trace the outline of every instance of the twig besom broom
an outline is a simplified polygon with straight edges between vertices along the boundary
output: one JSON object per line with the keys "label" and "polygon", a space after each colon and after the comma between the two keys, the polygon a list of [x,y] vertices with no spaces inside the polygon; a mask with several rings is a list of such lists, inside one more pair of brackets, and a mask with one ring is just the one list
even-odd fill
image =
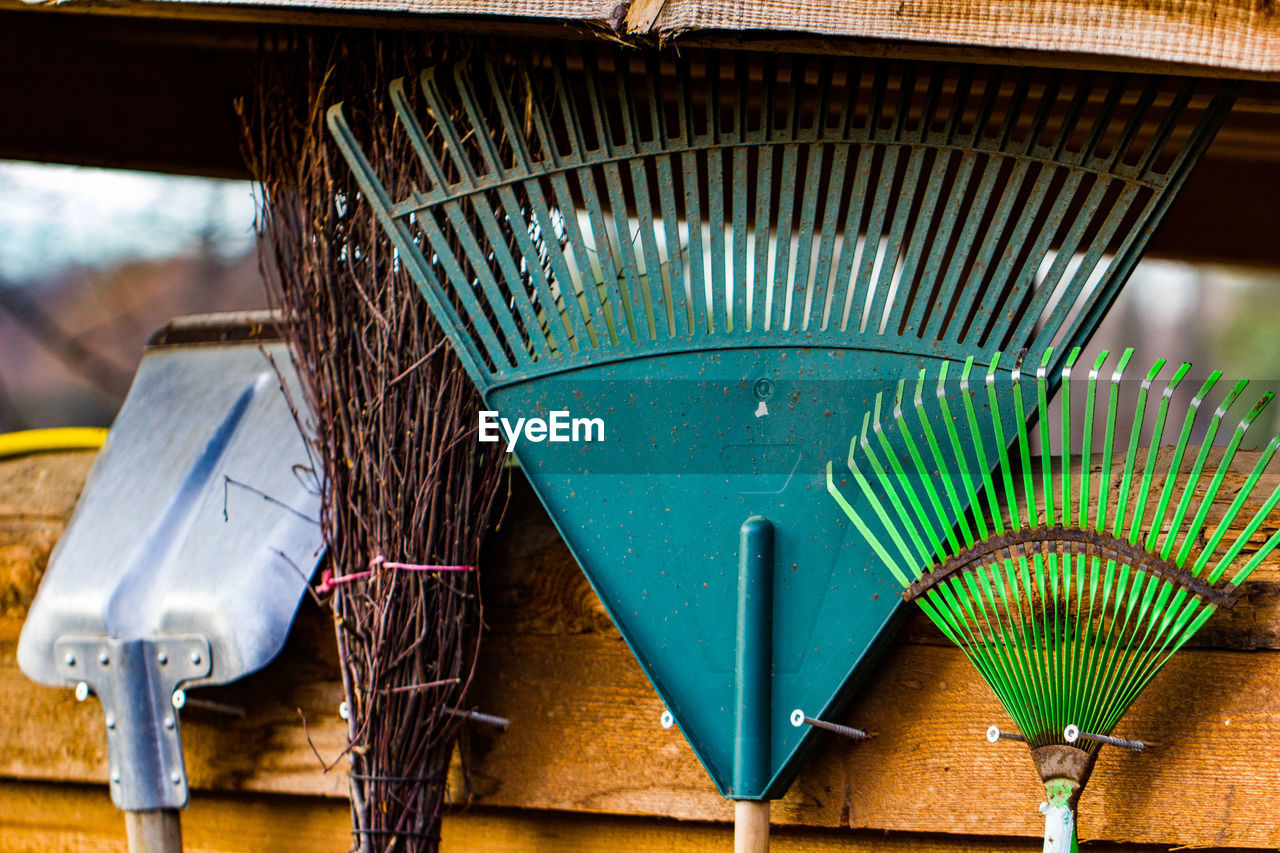
{"label": "twig besom broom", "polygon": [[[856,509],[840,491],[828,464],[828,489],[907,593],[980,671],[1027,742],[1047,791],[1045,851],[1076,850],[1075,808],[1103,741],[1173,653],[1188,641],[1280,541],[1278,529],[1240,565],[1241,556],[1280,500],[1279,486],[1261,503],[1251,495],[1280,444],[1279,434],[1264,448],[1238,491],[1223,484],[1245,435],[1273,395],[1268,392],[1241,418],[1220,456],[1211,449],[1224,419],[1247,386],[1243,380],[1230,388],[1205,422],[1206,403],[1222,375],[1213,372],[1182,411],[1173,396],[1191,366],[1182,364],[1156,395],[1152,391],[1165,362],[1159,360],[1145,376],[1130,407],[1121,392],[1121,378],[1133,352],[1125,350],[1109,381],[1098,382],[1109,356],[1104,351],[1088,373],[1083,422],[1072,423],[1071,372],[1080,351],[1074,350],[1062,372],[1061,447],[1052,453],[1047,353],[1031,384],[1019,365],[1005,373],[993,362],[983,381],[966,361],[957,383],[944,364],[931,394],[922,370],[910,398],[904,381],[884,418],[879,397],[850,448],[848,466],[869,511]],[[988,460],[982,442],[968,440],[985,427],[996,434],[997,458]],[[1119,414],[1132,416],[1128,439],[1116,445]],[[1034,412],[1043,449],[1038,461],[1031,454],[1036,429],[1026,425]],[[1191,459],[1188,442],[1197,428],[1204,428],[1203,443]],[[1093,489],[1091,471],[1094,449],[1101,451],[1099,485]],[[1167,428],[1179,429],[1171,452],[1159,449]],[[948,516],[944,508],[966,506],[973,512]],[[1145,452],[1138,445],[1148,425],[1152,434]],[[1009,406],[995,390],[1007,382]],[[1249,520],[1232,536],[1233,524]],[[1100,426],[1101,448],[1093,444]]]}

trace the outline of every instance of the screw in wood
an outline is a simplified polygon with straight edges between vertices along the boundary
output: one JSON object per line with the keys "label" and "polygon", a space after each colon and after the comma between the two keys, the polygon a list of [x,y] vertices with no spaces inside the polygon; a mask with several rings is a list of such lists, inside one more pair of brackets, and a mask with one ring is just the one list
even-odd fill
{"label": "screw in wood", "polygon": [[1026,742],[1026,737],[1020,733],[1002,731],[998,726],[993,725],[988,728],[986,735],[989,742],[994,744],[1002,739],[1020,742]]}
{"label": "screw in wood", "polygon": [[1081,731],[1075,723],[1065,727],[1063,735],[1065,740],[1069,743],[1074,743],[1078,740],[1090,741],[1118,747],[1135,751],[1144,751],[1150,745],[1146,742]]}
{"label": "screw in wood", "polygon": [[790,716],[790,720],[793,726],[798,727],[806,725],[832,732],[856,740],[862,740],[868,737],[865,731],[851,727],[811,717],[805,715],[802,709],[795,709]]}

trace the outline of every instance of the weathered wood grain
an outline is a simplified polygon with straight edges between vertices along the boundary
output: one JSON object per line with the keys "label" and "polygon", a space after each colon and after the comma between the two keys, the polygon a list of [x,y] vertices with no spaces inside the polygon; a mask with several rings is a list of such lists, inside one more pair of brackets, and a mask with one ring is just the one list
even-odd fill
{"label": "weathered wood grain", "polygon": [[[266,796],[231,796],[207,793],[197,797],[181,815],[185,853],[337,853],[349,848],[350,819],[346,801],[308,797]],[[104,787],[68,784],[19,783],[0,780],[0,853],[127,853],[124,818],[113,805]]]}
{"label": "weathered wood grain", "polygon": [[[607,853],[700,853],[729,850],[732,843],[732,827],[691,821],[639,819],[608,815],[480,809],[473,809],[446,816],[443,829],[444,848],[452,853]],[[997,837],[950,837],[935,835],[827,830],[790,826],[774,827],[770,839],[772,853],[992,853],[1040,853],[1041,840]],[[1166,846],[1090,844],[1088,853],[1164,853]],[[1201,853],[1230,853],[1226,848],[1200,848]]]}
{"label": "weathered wood grain", "polygon": [[[722,822],[731,816],[678,731],[659,728],[660,703],[530,494],[517,494],[501,531],[485,554],[488,634],[474,703],[512,720],[506,733],[476,727],[469,732],[470,796],[484,820],[467,812],[449,821],[445,835],[454,850],[601,849],[592,839],[613,839],[612,821],[622,820],[637,850],[665,848],[706,849],[728,831],[724,826],[659,822],[652,817]],[[1043,822],[1035,808],[1043,795],[1023,746],[985,743],[984,728],[1008,720],[958,651],[908,635],[882,663],[845,718],[877,735],[866,743],[829,742],[772,813],[781,838],[818,838],[790,849],[829,850],[827,838],[889,850],[1033,849]],[[1082,805],[1082,836],[1114,842],[1263,849],[1280,847],[1280,740],[1280,652],[1194,649],[1181,652],[1128,715],[1119,733],[1159,742],[1148,755],[1105,751]],[[194,791],[193,810],[274,801],[271,792],[339,796],[346,791],[340,769],[322,775],[296,709],[304,710],[316,748],[332,760],[344,744],[331,626],[323,609],[306,602],[282,658],[263,672],[230,687],[195,692],[247,709],[243,721],[192,708],[184,714],[184,738]],[[68,691],[31,685],[17,670],[13,655],[21,616],[32,591],[29,583],[0,620],[0,719],[6,719],[0,763],[0,782],[0,816],[21,790],[64,792],[29,780],[102,784],[106,768],[101,713],[95,702],[76,704]],[[17,485],[12,462],[0,464],[0,528],[7,521],[61,525],[88,465],[82,459],[41,480],[42,462],[25,463]],[[1242,638],[1274,631],[1276,620],[1270,604],[1237,610],[1253,621],[1233,628]],[[35,827],[23,833],[50,843],[18,849],[105,849],[90,834],[68,846]],[[0,561],[0,589],[19,589],[21,564]],[[518,827],[525,827],[542,846],[520,847]],[[345,802],[331,799],[336,820],[345,827]],[[29,527],[10,535],[10,544],[30,538]],[[634,817],[571,818],[563,812]],[[89,790],[109,806],[104,787]],[[478,846],[490,834],[495,847]]]}

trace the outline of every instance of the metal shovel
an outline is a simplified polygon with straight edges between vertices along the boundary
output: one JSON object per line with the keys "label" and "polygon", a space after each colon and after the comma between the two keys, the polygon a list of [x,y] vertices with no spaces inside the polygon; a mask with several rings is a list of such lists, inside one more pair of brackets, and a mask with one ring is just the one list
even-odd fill
{"label": "metal shovel", "polygon": [[155,338],[143,359],[126,400],[93,467],[69,526],[58,544],[21,634],[17,656],[22,670],[37,683],[75,686],[78,698],[98,695],[106,719],[111,799],[125,812],[130,853],[165,853],[182,850],[178,810],[187,804],[188,789],[179,728],[180,688],[229,682],[265,666],[280,650],[323,547],[319,518],[319,475],[284,387],[299,387],[284,343],[258,341],[271,315],[240,315],[178,320]]}

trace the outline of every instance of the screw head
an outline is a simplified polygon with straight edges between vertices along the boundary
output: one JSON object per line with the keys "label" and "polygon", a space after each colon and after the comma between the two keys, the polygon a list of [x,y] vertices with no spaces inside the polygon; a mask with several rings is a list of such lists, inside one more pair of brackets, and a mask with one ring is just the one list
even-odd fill
{"label": "screw head", "polygon": [[1074,743],[1079,739],[1080,731],[1079,727],[1075,724],[1070,724],[1064,729],[1063,738],[1069,743]]}
{"label": "screw head", "polygon": [[797,708],[790,713],[790,723],[795,727],[801,727],[804,723],[805,714],[802,709]]}
{"label": "screw head", "polygon": [[773,381],[767,378],[759,378],[753,386],[753,393],[758,400],[764,401],[770,398],[774,390],[774,385]]}
{"label": "screw head", "polygon": [[157,659],[158,663],[162,666],[167,665],[169,659],[167,653],[162,651],[158,654]]}
{"label": "screw head", "polygon": [[989,742],[995,744],[1000,738],[1000,729],[995,724],[987,728],[986,737]]}
{"label": "screw head", "polygon": [[110,660],[109,656],[106,650],[100,650],[98,657],[98,661],[102,666],[106,666],[109,664]]}
{"label": "screw head", "polygon": [[110,781],[115,784],[119,784],[121,779],[120,771],[116,768],[112,768],[110,775]]}
{"label": "screw head", "polygon": [[176,709],[180,709],[184,707],[185,703],[185,691],[181,689],[176,689],[173,693],[171,699],[172,706]]}
{"label": "screw head", "polygon": [[660,717],[660,724],[663,729],[669,729],[673,727],[674,723],[674,718],[669,710],[664,710]]}
{"label": "screw head", "polygon": [[109,730],[114,730],[115,726],[115,720],[112,714],[108,713],[106,716],[105,721],[106,728]]}
{"label": "screw head", "polygon": [[175,726],[175,718],[171,715],[166,715],[163,720],[163,724],[166,729],[172,730]]}
{"label": "screw head", "polygon": [[348,701],[341,701],[338,707],[338,713],[340,718],[345,721],[350,719],[350,713]]}
{"label": "screw head", "polygon": [[199,666],[202,662],[202,656],[199,651],[193,651],[190,656],[191,664]]}
{"label": "screw head", "polygon": [[74,667],[76,664],[76,656],[71,652],[69,651],[65,653],[63,660],[65,665],[69,667]]}
{"label": "screw head", "polygon": [[182,781],[182,776],[181,772],[177,770],[173,770],[170,775],[171,782],[175,785],[180,785]]}
{"label": "screw head", "polygon": [[91,692],[89,686],[86,682],[82,681],[76,684],[75,689],[75,697],[78,702],[82,702],[86,701]]}

